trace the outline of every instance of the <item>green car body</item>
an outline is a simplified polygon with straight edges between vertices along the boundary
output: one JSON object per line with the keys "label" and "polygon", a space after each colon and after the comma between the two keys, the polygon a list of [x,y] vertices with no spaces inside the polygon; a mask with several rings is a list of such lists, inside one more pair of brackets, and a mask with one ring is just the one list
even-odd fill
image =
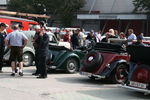
{"label": "green car body", "polygon": [[74,73],[79,70],[79,69],[81,65],[81,61],[85,54],[82,50],[71,50],[66,48],[62,46],[54,46],[50,45],[49,48],[49,57],[48,62],[47,66],[48,64],[48,69],[64,70],[65,70],[70,73]]}

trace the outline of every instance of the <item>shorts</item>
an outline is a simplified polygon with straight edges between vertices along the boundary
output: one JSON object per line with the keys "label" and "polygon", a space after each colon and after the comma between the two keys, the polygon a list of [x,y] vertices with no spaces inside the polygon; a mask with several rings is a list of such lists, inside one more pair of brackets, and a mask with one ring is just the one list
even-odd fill
{"label": "shorts", "polygon": [[10,57],[10,61],[15,61],[22,62],[23,60],[23,48],[18,46],[12,46],[11,48]]}

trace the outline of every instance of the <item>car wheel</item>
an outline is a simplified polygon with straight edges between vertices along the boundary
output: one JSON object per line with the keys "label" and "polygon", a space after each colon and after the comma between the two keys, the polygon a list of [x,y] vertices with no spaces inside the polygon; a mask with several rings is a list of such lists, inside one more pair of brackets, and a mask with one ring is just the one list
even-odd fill
{"label": "car wheel", "polygon": [[33,55],[30,53],[24,53],[23,56],[23,60],[25,68],[26,67],[31,66],[33,62]]}
{"label": "car wheel", "polygon": [[72,58],[71,58],[67,60],[66,66],[67,72],[71,73],[75,73],[77,71],[78,67],[78,63],[76,59]]}
{"label": "car wheel", "polygon": [[128,76],[128,66],[125,64],[119,64],[114,70],[111,75],[111,78],[114,83],[119,83],[120,84],[125,82],[126,80],[127,82]]}

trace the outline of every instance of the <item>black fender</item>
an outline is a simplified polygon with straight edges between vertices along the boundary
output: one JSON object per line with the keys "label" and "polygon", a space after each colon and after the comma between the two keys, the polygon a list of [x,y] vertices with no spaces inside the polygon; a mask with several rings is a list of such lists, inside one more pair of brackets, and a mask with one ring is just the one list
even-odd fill
{"label": "black fender", "polygon": [[[133,72],[131,76],[131,81],[134,81],[134,77],[133,77],[138,69],[141,68],[147,69],[150,73],[150,65],[142,64],[141,64],[137,66]],[[147,83],[148,85],[148,89],[150,89],[150,79],[149,77],[149,82]]]}
{"label": "black fender", "polygon": [[120,64],[127,64],[127,61],[122,59],[123,60],[118,60],[113,62],[109,65],[107,65],[103,72],[100,74],[102,76],[109,77],[114,69]]}

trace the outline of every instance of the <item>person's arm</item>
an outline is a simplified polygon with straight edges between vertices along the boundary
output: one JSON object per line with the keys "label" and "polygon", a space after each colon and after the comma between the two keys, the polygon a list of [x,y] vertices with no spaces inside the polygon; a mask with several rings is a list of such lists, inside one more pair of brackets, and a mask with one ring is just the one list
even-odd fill
{"label": "person's arm", "polygon": [[24,39],[23,42],[22,48],[23,48],[27,45],[28,39]]}
{"label": "person's arm", "polygon": [[9,43],[9,39],[10,35],[7,35],[4,41],[6,46],[8,46],[9,49],[11,47]]}
{"label": "person's arm", "polygon": [[44,48],[47,46],[48,46],[49,40],[49,38],[47,34],[44,38],[44,35],[41,39],[41,47]]}
{"label": "person's arm", "polygon": [[28,39],[23,33],[23,43],[22,48],[23,48],[27,45]]}
{"label": "person's arm", "polygon": [[40,48],[44,48],[48,45],[49,41],[49,39],[48,35],[43,35],[46,33],[40,33],[40,34],[37,40],[39,42],[39,46]]}

